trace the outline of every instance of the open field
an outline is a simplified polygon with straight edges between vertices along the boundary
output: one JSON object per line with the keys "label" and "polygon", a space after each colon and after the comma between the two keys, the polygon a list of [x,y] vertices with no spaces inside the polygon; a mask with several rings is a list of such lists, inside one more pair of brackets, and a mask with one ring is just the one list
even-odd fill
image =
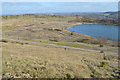
{"label": "open field", "polygon": [[21,78],[30,77],[49,78],[71,78],[76,77],[83,78],[98,77],[102,77],[107,78],[112,77],[110,78],[117,76],[118,66],[118,62],[117,55],[111,54],[105,54],[105,56],[104,57],[104,53],[96,52],[91,52],[79,50],[75,50],[62,48],[54,47],[47,45],[24,44],[14,43],[9,42],[7,43],[3,43],[3,76],[4,78],[9,77],[23,77]]}
{"label": "open field", "polygon": [[[1,40],[2,44],[3,54],[3,76],[4,78],[9,77],[30,78],[30,77],[49,78],[75,78],[73,77],[82,78],[88,78],[95,77],[110,78],[116,77],[117,79],[119,75],[118,72],[119,72],[118,65],[118,55],[114,53],[118,53],[118,48],[119,46],[117,42],[115,42],[103,39],[100,39],[85,35],[73,32],[67,31],[65,28],[69,27],[76,24],[82,24],[83,22],[77,22],[78,18],[79,20],[83,17],[70,16],[66,16],[46,15],[15,15],[13,16],[3,16],[2,24],[2,28],[3,40]],[[79,48],[78,50],[74,48]],[[58,46],[53,46],[53,45],[57,45]],[[84,22],[88,24],[90,23]]]}

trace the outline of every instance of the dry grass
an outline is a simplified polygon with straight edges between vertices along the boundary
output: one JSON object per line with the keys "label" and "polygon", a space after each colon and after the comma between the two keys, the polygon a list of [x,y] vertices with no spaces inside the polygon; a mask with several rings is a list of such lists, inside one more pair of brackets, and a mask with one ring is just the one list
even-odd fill
{"label": "dry grass", "polygon": [[[51,78],[69,78],[76,77],[83,78],[98,77],[103,77],[105,78],[114,77],[110,75],[112,75],[113,71],[115,71],[119,68],[117,68],[118,64],[117,55],[107,54],[106,53],[107,60],[104,60],[103,58],[103,54],[101,53],[90,52],[77,50],[73,50],[61,48],[51,47],[53,46],[41,45],[35,45],[25,44],[23,45],[15,43],[10,43],[10,42],[8,43],[3,43],[3,77],[20,77],[25,78],[23,77],[28,77]],[[108,63],[107,67],[101,67],[101,61],[104,61]]]}
{"label": "dry grass", "polygon": [[[118,77],[118,74],[115,72],[118,71],[118,62],[117,55],[115,54],[107,54],[96,52],[90,52],[86,51],[74,50],[63,48],[57,48],[52,46],[44,45],[27,44],[19,42],[17,42],[1,41],[4,42],[2,47],[3,51],[3,76],[4,78],[9,77],[15,77],[26,78],[31,77],[48,78],[71,78],[76,77],[81,78],[100,77],[107,78]],[[91,44],[91,42],[87,43],[82,43],[78,44],[73,41],[75,41],[81,39],[88,39],[93,42],[97,39],[95,38],[86,36],[82,34],[75,33],[65,30],[66,27],[70,27],[70,25],[76,24],[76,22],[72,23],[69,23],[69,20],[74,20],[77,18],[73,16],[62,16],[42,15],[21,15],[19,16],[12,16],[4,17],[2,26],[3,36],[4,37],[17,39],[22,40],[27,40],[34,41],[38,42],[39,41],[47,43],[57,44],[62,45],[75,47],[79,47],[100,50],[99,44]],[[112,41],[108,41],[108,44],[103,47],[107,49],[108,51],[112,51],[117,52],[117,47],[111,47]]]}

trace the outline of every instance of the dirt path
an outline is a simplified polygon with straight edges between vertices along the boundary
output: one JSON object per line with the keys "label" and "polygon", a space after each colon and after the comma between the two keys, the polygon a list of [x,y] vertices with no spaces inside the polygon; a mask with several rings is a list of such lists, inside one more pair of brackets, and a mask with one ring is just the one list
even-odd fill
{"label": "dirt path", "polygon": [[[95,50],[83,48],[79,48],[67,46],[59,45],[46,43],[39,42],[35,42],[23,40],[19,40],[7,38],[3,38],[1,39],[13,41],[17,41],[25,43],[29,43],[40,44],[38,45],[42,44],[49,45],[56,47],[64,48],[69,49],[81,50],[93,52],[100,52],[100,50]],[[112,52],[110,52],[106,51],[105,53],[113,54],[117,54],[118,53]]]}

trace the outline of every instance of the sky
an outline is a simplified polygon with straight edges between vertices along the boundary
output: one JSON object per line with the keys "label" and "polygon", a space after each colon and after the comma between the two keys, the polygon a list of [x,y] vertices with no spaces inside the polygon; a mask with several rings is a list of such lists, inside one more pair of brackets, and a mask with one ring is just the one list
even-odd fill
{"label": "sky", "polygon": [[0,0],[3,2],[116,2],[120,1],[120,0]]}
{"label": "sky", "polygon": [[[89,2],[90,1],[94,1],[92,0],[80,0],[82,1],[78,0],[81,2],[75,2],[76,1],[74,0],[74,2],[45,2],[46,1],[44,0],[44,2],[40,2],[42,0],[29,0],[29,1],[27,0],[4,0],[1,2],[5,2],[2,4],[2,8],[0,8],[1,11],[0,12],[1,13],[2,10],[2,14],[6,15],[9,14],[27,14],[32,13],[30,14],[34,13],[32,14],[37,13],[70,13],[85,12],[103,12],[114,11],[118,11],[118,4],[117,0],[115,0],[113,1],[115,2],[111,2],[114,0],[104,0],[105,1],[109,1],[107,2]],[[93,0],[96,1],[103,1],[101,0]],[[84,1],[88,1],[88,2],[84,2]],[[53,1],[54,1],[56,0],[51,0]],[[4,3],[6,2],[8,2],[8,3]],[[49,1],[50,1],[50,0],[46,0]],[[28,3],[26,2],[28,1]],[[33,3],[31,2],[33,1]],[[22,2],[19,2],[20,1]]]}

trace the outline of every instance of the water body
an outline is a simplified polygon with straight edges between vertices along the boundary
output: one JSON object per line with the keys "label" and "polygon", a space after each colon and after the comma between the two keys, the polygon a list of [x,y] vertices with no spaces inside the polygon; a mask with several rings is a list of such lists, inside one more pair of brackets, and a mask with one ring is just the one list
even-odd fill
{"label": "water body", "polygon": [[120,26],[115,26],[107,25],[93,24],[82,24],[78,25],[73,25],[72,27],[68,28],[67,29],[67,30],[72,31],[83,34],[95,37],[100,38],[111,40],[116,41],[118,41],[118,38],[120,41],[120,37],[118,37],[119,35],[118,36],[118,31]]}

